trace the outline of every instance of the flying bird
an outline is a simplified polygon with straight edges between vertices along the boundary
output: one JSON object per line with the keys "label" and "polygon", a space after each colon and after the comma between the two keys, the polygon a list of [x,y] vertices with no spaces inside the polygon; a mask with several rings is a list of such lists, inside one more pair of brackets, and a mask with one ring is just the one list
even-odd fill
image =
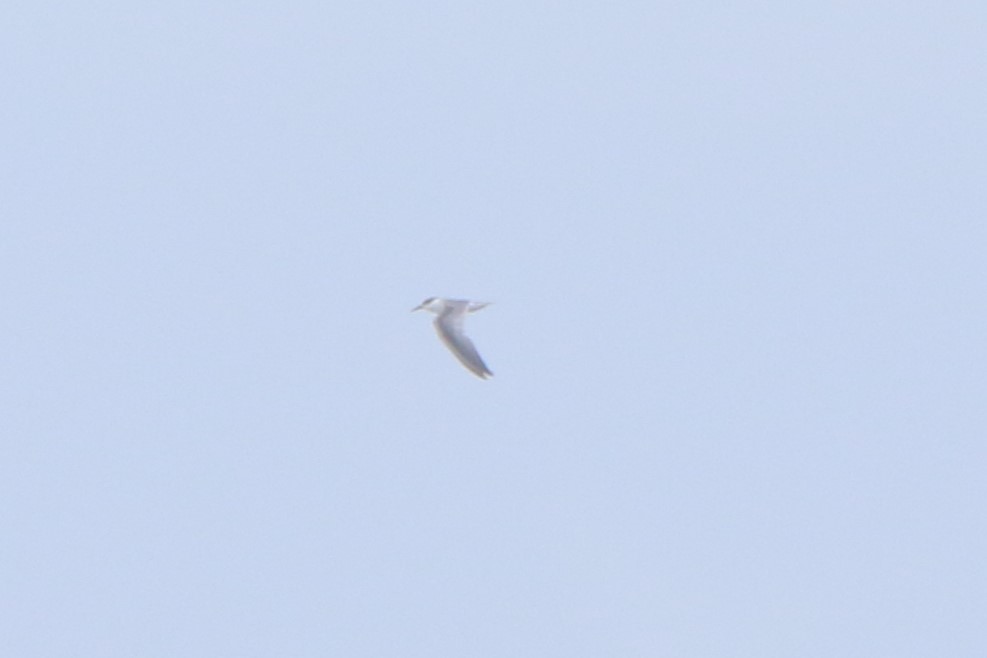
{"label": "flying bird", "polygon": [[489,303],[434,297],[429,297],[411,311],[425,310],[435,314],[434,326],[442,342],[465,367],[480,378],[485,379],[493,375],[482,359],[471,340],[464,334],[463,325],[465,316],[486,307]]}

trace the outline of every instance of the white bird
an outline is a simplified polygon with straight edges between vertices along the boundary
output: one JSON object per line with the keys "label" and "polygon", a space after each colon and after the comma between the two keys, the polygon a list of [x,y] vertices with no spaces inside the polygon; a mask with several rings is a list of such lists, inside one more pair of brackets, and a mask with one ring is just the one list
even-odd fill
{"label": "white bird", "polygon": [[489,303],[433,297],[429,297],[411,311],[425,310],[436,314],[434,325],[440,338],[446,346],[463,365],[482,380],[493,375],[482,359],[471,340],[463,332],[463,322],[466,315],[486,307]]}

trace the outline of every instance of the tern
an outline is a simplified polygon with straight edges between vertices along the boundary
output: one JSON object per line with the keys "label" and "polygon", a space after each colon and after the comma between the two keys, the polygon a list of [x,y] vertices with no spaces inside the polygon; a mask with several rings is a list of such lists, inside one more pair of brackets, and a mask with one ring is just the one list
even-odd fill
{"label": "tern", "polygon": [[485,379],[493,375],[482,359],[471,340],[464,334],[463,325],[465,316],[486,307],[489,303],[464,300],[429,297],[411,311],[425,310],[435,314],[434,326],[442,342],[465,367],[481,379]]}

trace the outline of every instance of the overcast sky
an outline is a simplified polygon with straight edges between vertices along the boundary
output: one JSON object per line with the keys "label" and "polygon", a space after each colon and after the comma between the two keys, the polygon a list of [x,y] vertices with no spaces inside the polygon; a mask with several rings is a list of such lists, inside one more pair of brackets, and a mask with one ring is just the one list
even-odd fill
{"label": "overcast sky", "polygon": [[[987,656],[987,347],[987,7],[981,2],[333,2],[9,2],[0,12],[0,527],[0,654],[19,658],[488,657],[850,658]],[[466,326],[496,377],[483,382],[462,368],[437,340],[429,318],[409,310],[433,294],[493,302]]]}

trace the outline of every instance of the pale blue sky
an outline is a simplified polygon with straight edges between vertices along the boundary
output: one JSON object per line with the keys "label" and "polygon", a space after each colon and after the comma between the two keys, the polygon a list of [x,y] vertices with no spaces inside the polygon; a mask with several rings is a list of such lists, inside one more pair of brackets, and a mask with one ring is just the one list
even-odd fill
{"label": "pale blue sky", "polygon": [[[3,100],[0,104],[0,411],[0,654],[25,658],[340,656],[777,658],[987,656],[987,411],[987,265],[987,8],[981,3],[808,2],[404,3],[383,1],[258,3],[8,3],[0,12]],[[481,382],[459,366],[412,307],[432,294],[493,301],[468,327],[496,377]]]}

